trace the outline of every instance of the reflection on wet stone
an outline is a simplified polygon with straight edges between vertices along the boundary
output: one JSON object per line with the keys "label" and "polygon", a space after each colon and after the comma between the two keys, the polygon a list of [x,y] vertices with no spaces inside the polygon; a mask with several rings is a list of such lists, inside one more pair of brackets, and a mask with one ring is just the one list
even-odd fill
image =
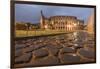
{"label": "reflection on wet stone", "polygon": [[80,48],[81,48],[85,45],[78,44],[74,44],[73,47],[77,49]]}
{"label": "reflection on wet stone", "polygon": [[60,52],[63,53],[75,53],[75,49],[72,47],[63,47]]}
{"label": "reflection on wet stone", "polygon": [[34,49],[34,47],[30,46],[28,47],[23,49],[23,52],[28,53],[28,52],[32,52]]}
{"label": "reflection on wet stone", "polygon": [[49,53],[48,52],[46,49],[38,49],[40,50],[35,50],[33,53],[33,54],[35,57],[36,58],[48,56]]}
{"label": "reflection on wet stone", "polygon": [[48,50],[51,55],[57,55],[58,51],[59,51],[57,47],[56,49],[56,47],[51,45],[47,45],[45,48]]}
{"label": "reflection on wet stone", "polygon": [[15,49],[19,49],[27,47],[25,44],[16,44],[15,47]]}
{"label": "reflection on wet stone", "polygon": [[83,48],[79,50],[79,54],[83,56],[83,57],[90,58],[95,58],[95,55],[94,51],[90,50],[92,49],[87,49]]}
{"label": "reflection on wet stone", "polygon": [[60,58],[62,62],[63,63],[76,63],[80,62],[80,57],[78,55],[74,54],[63,54],[63,56],[62,54]]}
{"label": "reflection on wet stone", "polygon": [[73,33],[63,34],[52,36],[41,37],[28,39],[24,40],[16,40],[15,45],[15,66],[18,67],[27,67],[32,66],[47,65],[64,64],[74,63],[78,63],[93,62],[95,61],[95,45],[94,36],[92,35],[90,35],[85,32],[75,32]]}
{"label": "reflection on wet stone", "polygon": [[52,65],[59,64],[60,63],[58,58],[54,56],[48,56],[48,57],[37,59],[35,59],[33,65],[39,65],[37,66],[42,65]]}
{"label": "reflection on wet stone", "polygon": [[29,62],[32,57],[32,53],[27,53],[25,54],[24,54],[19,57],[15,58],[15,63],[24,63]]}
{"label": "reflection on wet stone", "polygon": [[22,55],[23,54],[23,50],[19,49],[21,50],[15,50],[15,57],[18,57]]}
{"label": "reflection on wet stone", "polygon": [[95,48],[95,45],[93,44],[86,44],[86,47],[93,48]]}

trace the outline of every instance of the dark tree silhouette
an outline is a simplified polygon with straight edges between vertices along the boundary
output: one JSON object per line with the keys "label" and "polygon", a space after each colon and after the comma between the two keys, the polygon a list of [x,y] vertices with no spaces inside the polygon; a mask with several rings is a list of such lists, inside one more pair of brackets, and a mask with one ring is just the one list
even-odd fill
{"label": "dark tree silhouette", "polygon": [[27,22],[29,23],[26,23],[27,31],[27,35],[28,37],[28,32],[30,29],[31,23]]}
{"label": "dark tree silhouette", "polygon": [[27,27],[26,27],[24,23],[16,23],[15,25],[15,29],[18,30],[26,30]]}

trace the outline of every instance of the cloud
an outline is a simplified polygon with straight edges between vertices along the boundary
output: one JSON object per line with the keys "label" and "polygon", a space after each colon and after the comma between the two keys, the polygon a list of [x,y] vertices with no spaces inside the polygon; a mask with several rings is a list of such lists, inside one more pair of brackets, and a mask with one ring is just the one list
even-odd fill
{"label": "cloud", "polygon": [[66,15],[71,16],[75,16],[79,19],[81,19],[85,21],[86,22],[88,18],[88,16],[92,13],[93,9],[94,8],[87,8],[73,7],[69,7],[65,6],[67,7],[63,6],[65,7],[61,6],[51,6],[45,5],[47,6],[43,5],[36,5],[22,4],[16,4],[15,7],[15,17],[16,21],[21,21],[34,23],[38,23],[40,19],[40,12],[42,9],[44,16],[48,17],[58,15],[63,15],[68,16]]}

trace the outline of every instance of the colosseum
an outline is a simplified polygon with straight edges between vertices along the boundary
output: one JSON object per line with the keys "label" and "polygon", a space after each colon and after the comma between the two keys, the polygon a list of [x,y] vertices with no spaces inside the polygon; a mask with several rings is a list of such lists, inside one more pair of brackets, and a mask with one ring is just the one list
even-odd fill
{"label": "colosseum", "polygon": [[52,16],[48,18],[47,18],[44,16],[42,10],[41,12],[40,25],[41,29],[45,29],[48,30],[46,29],[55,30],[59,30],[70,31],[83,30],[84,28],[84,21],[82,20],[77,19],[77,17],[73,16]]}

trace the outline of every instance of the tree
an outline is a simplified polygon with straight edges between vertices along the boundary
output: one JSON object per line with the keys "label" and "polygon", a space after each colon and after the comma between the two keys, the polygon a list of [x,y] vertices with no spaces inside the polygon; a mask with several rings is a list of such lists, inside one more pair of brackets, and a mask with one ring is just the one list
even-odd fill
{"label": "tree", "polygon": [[31,22],[30,24],[29,22],[25,24],[27,28],[27,37],[28,35],[28,31],[30,30]]}
{"label": "tree", "polygon": [[26,27],[24,23],[18,23],[18,21],[15,25],[16,30],[26,30]]}

